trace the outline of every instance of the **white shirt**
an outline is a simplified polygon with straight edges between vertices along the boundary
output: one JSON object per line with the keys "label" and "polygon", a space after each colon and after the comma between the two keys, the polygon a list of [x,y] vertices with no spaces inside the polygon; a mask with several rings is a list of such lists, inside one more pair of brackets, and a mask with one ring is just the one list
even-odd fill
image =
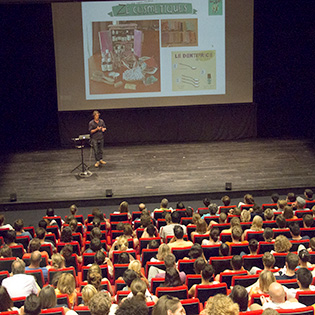
{"label": "white shirt", "polygon": [[175,225],[179,225],[183,228],[184,234],[185,236],[187,233],[187,229],[185,225],[175,224],[171,224],[161,227],[160,231],[160,235],[163,240],[166,240],[166,237],[169,236],[174,236],[174,229]]}
{"label": "white shirt", "polygon": [[286,302],[282,303],[267,302],[263,304],[262,309],[264,310],[268,308],[277,309],[295,309],[305,307],[305,305],[301,303],[297,302],[284,301]]}
{"label": "white shirt", "polygon": [[38,294],[39,290],[34,277],[32,275],[22,274],[16,274],[11,277],[5,278],[2,282],[2,286],[4,286],[7,290],[11,298],[26,296],[26,297],[32,293],[37,294]]}

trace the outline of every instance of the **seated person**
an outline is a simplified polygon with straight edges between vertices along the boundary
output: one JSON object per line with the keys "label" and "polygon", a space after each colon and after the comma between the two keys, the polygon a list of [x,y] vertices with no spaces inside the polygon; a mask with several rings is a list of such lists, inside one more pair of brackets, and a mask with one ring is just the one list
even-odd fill
{"label": "seated person", "polygon": [[0,248],[0,258],[6,258],[13,257],[12,250],[7,244],[3,244]]}
{"label": "seated person", "polygon": [[255,231],[260,232],[258,231],[263,231],[263,220],[260,215],[255,215],[252,222],[251,228],[244,231],[242,238],[242,240],[245,240],[247,236],[247,233],[251,231]]}
{"label": "seated person", "polygon": [[221,244],[220,237],[220,232],[219,228],[213,227],[212,227],[210,231],[209,238],[209,240],[205,239],[202,241],[202,245],[216,245]]}
{"label": "seated person", "polygon": [[233,217],[230,221],[230,227],[229,229],[225,229],[220,232],[223,233],[232,233],[232,231],[233,227],[238,226],[236,225],[240,226],[240,219],[237,217]]}
{"label": "seated person", "polygon": [[179,225],[182,227],[183,231],[183,235],[186,235],[187,233],[187,229],[185,225],[180,225],[180,224],[181,217],[178,211],[173,211],[171,214],[171,223],[161,227],[160,231],[160,235],[162,239],[166,242],[166,239],[168,235],[174,236],[174,227],[177,225]]}
{"label": "seated person", "polygon": [[203,257],[199,257],[195,260],[194,264],[194,268],[195,274],[200,275],[203,269],[207,263],[207,262]]}
{"label": "seated person", "polygon": [[256,252],[258,252],[259,242],[255,239],[251,239],[248,244],[248,246],[250,253],[248,254],[244,253],[246,252],[241,252],[241,257],[243,257],[245,255],[255,255],[259,254]]}
{"label": "seated person", "polygon": [[276,282],[276,279],[274,275],[271,271],[267,270],[265,270],[260,273],[258,281],[257,281],[252,285],[246,288],[246,289],[249,293],[250,297],[251,296],[254,294],[268,294],[269,287],[271,283]]}
{"label": "seated person", "polygon": [[279,253],[289,253],[290,249],[291,249],[292,245],[286,236],[282,235],[280,235],[276,237],[274,244],[274,250],[271,251],[272,255],[274,252]]}
{"label": "seated person", "polygon": [[239,225],[232,227],[231,239],[232,237],[232,242],[226,242],[227,245],[230,246],[234,244],[242,244],[247,245],[248,243],[248,241],[241,240],[242,238],[243,231],[240,225]]}
{"label": "seated person", "polygon": [[194,244],[190,241],[185,241],[184,238],[184,231],[181,225],[175,225],[174,228],[174,237],[172,238],[168,244],[171,249],[175,247],[188,247],[193,245]]}
{"label": "seated person", "polygon": [[209,234],[208,227],[206,221],[204,219],[200,219],[199,221],[198,219],[196,226],[196,230],[192,232],[191,233],[191,238],[194,242],[194,240],[195,235],[200,235]]}
{"label": "seated person", "polygon": [[275,274],[277,280],[283,280],[296,279],[296,275],[295,270],[299,263],[299,256],[291,252],[287,254],[285,261],[285,267],[281,269],[278,273]]}
{"label": "seated person", "polygon": [[155,262],[164,261],[164,258],[169,254],[171,254],[171,251],[169,246],[167,245],[169,244],[162,243],[158,248],[158,252],[156,256],[157,257],[153,257],[149,260],[152,262]]}
{"label": "seated person", "polygon": [[278,215],[276,218],[276,222],[277,228],[273,228],[277,230],[278,229],[285,229],[287,228],[286,224],[286,220],[282,214]]}
{"label": "seated person", "polygon": [[[262,259],[264,267],[263,271],[264,270],[270,270],[274,268],[275,261],[275,257],[269,252],[265,252],[263,255]],[[249,270],[249,274],[253,275],[257,273],[257,271],[261,270],[260,268],[256,267],[252,267],[250,271]]]}
{"label": "seated person", "polygon": [[[132,238],[133,239],[134,247],[135,248],[137,248],[139,245],[139,239],[138,239],[135,231],[133,231],[132,226],[129,224],[125,224],[124,227],[124,234],[128,239]],[[149,215],[148,217],[150,217]]]}
{"label": "seated person", "polygon": [[291,240],[296,240],[309,239],[309,236],[306,235],[302,237],[300,234],[300,228],[298,223],[296,222],[295,222],[289,225],[289,227],[291,236]]}
{"label": "seated person", "polygon": [[309,246],[310,246],[307,250],[310,252],[315,251],[315,237],[311,238],[310,241]]}
{"label": "seated person", "polygon": [[213,203],[212,203],[208,206],[209,212],[210,213],[204,214],[201,218],[201,219],[205,219],[205,217],[212,216],[216,216],[220,215],[218,213],[218,208],[217,204]]}
{"label": "seated person", "polygon": [[264,211],[264,220],[267,221],[273,221],[274,219],[274,211],[272,209],[268,208]]}
{"label": "seated person", "polygon": [[229,256],[230,250],[229,246],[225,243],[222,243],[219,248],[219,256]]}
{"label": "seated person", "polygon": [[129,245],[128,238],[124,235],[122,235],[118,237],[112,245],[112,246],[109,252],[109,258],[113,261],[114,254],[112,253],[115,251],[131,251],[134,249],[128,247]]}
{"label": "seated person", "polygon": [[310,214],[305,214],[303,217],[303,227],[305,228],[309,228],[313,227],[314,221],[313,216]]}
{"label": "seated person", "polygon": [[250,222],[251,220],[251,214],[248,210],[244,209],[241,213],[240,218],[241,222]]}
{"label": "seated person", "polygon": [[144,230],[142,234],[141,238],[152,238],[156,237],[157,231],[154,225],[150,223]]}
{"label": "seated person", "polygon": [[[245,270],[243,266],[243,260],[241,256],[239,255],[234,255],[231,260],[231,265],[232,269],[228,269],[224,270],[224,273],[229,272],[234,272],[245,271]],[[220,274],[217,274],[215,278],[216,281],[219,281],[220,279]]]}
{"label": "seated person", "polygon": [[26,267],[25,266],[25,270],[32,270],[41,269],[43,273],[45,283],[46,282],[48,281],[48,269],[52,268],[51,267],[50,265],[44,267],[40,267],[40,262],[41,264],[42,258],[41,254],[39,251],[35,251],[31,253],[30,261],[30,265]]}
{"label": "seated person", "polygon": [[248,305],[249,299],[248,293],[244,286],[239,285],[235,285],[237,286],[234,286],[230,295],[230,297],[233,301],[233,302],[238,304],[240,309],[240,312],[244,312],[249,311]]}
{"label": "seated person", "polygon": [[[201,272],[201,285],[207,285],[218,284],[219,282],[213,280],[214,272],[214,268],[209,264],[205,264],[205,265]],[[189,293],[189,297],[194,297],[197,284],[194,284],[189,290],[188,295]]]}
{"label": "seated person", "polygon": [[267,226],[264,230],[263,235],[264,241],[267,242],[274,242],[274,234],[272,228],[268,227]]}
{"label": "seated person", "polygon": [[151,294],[148,290],[146,283],[142,280],[138,278],[137,278],[133,280],[130,286],[131,291],[128,295],[127,298],[131,298],[135,296],[135,297],[139,298],[139,295],[146,303],[148,302],[152,302],[156,303],[158,300],[158,298],[154,295]]}
{"label": "seated person", "polygon": [[218,218],[219,218],[219,221],[217,222],[213,220],[210,221],[208,226],[208,230],[212,228],[214,225],[219,224],[223,224],[227,223],[227,219],[228,217],[226,213],[222,212],[222,214],[221,212]]}
{"label": "seated person", "polygon": [[30,241],[31,239],[32,241],[32,237],[31,235],[28,231],[24,231],[24,223],[23,219],[19,219],[15,220],[14,224],[14,228],[16,232],[16,236],[28,236]]}

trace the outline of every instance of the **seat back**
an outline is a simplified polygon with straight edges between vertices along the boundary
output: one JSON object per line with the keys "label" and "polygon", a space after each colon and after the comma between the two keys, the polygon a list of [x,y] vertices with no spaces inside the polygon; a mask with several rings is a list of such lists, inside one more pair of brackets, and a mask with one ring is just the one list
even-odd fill
{"label": "seat back", "polygon": [[230,255],[232,256],[236,255],[240,255],[241,252],[245,252],[245,254],[249,254],[249,251],[248,244],[233,244],[233,242],[230,246]]}
{"label": "seat back", "polygon": [[117,291],[116,293],[118,305],[120,303],[122,299],[128,296],[128,294],[132,291]]}
{"label": "seat back", "polygon": [[[13,303],[14,307],[21,308],[24,304],[26,297],[24,296],[22,297],[20,297],[12,298]],[[2,315],[2,312],[1,313]]]}
{"label": "seat back", "polygon": [[272,228],[277,228],[277,225],[275,220],[271,220],[273,221],[263,221],[263,228],[267,228],[268,227],[274,229]]}
{"label": "seat back", "polygon": [[51,226],[47,226],[46,231],[48,232],[46,233],[51,233],[55,234],[56,239],[59,239],[60,237],[59,226],[57,225],[53,225]]}
{"label": "seat back", "polygon": [[73,241],[69,243],[65,243],[61,242],[57,243],[57,251],[60,253],[63,247],[67,244],[68,244],[72,245],[73,249],[73,253],[78,254],[76,255],[80,255],[80,247],[78,242],[74,241]]}
{"label": "seat back", "polygon": [[195,274],[194,267],[194,263],[196,259],[181,259],[179,260],[178,261],[178,268],[180,272],[182,271],[186,273],[184,274]]}
{"label": "seat back", "polygon": [[238,206],[234,205],[229,205],[231,206],[223,206],[219,207],[219,215],[220,213],[224,213],[228,214],[230,210],[235,208]]}
{"label": "seat back", "polygon": [[168,295],[179,298],[180,300],[187,299],[188,297],[188,289],[186,285],[181,285],[183,286],[169,287],[158,287],[156,290],[156,296],[159,298],[164,295]]}
{"label": "seat back", "polygon": [[136,259],[136,251],[134,250],[130,250],[126,251],[113,251],[113,262],[114,264],[117,263],[118,259],[118,257],[121,253],[125,253],[126,252],[131,255]]}
{"label": "seat back", "polygon": [[307,306],[310,306],[314,304],[315,298],[315,291],[298,291],[296,294],[296,299],[301,303]]}
{"label": "seat back", "polygon": [[77,271],[78,273],[80,267],[78,263],[77,256],[76,254],[72,254],[70,258],[66,260],[65,259],[65,263],[66,267],[74,267],[77,274]]}
{"label": "seat back", "polygon": [[213,267],[215,271],[215,274],[219,274],[225,270],[231,268],[231,262],[232,256],[228,256],[224,257],[210,257],[210,261],[209,262]]}
{"label": "seat back", "polygon": [[153,214],[153,216],[155,220],[162,219],[163,219],[163,215],[164,211],[170,213],[171,213],[171,210],[155,210]]}
{"label": "seat back", "polygon": [[45,315],[65,315],[65,312],[63,307],[55,307],[57,308],[43,309],[42,309],[40,314]]}
{"label": "seat back", "polygon": [[262,207],[263,211],[267,209],[268,208],[273,209],[277,209],[277,203],[271,203],[267,204],[269,203],[266,203],[262,204]]}
{"label": "seat back", "polygon": [[290,250],[292,252],[297,252],[299,245],[302,245],[306,247],[304,248],[309,248],[309,239],[304,239],[306,240],[292,240],[290,241],[292,245],[292,246]]}
{"label": "seat back", "polygon": [[197,235],[194,235],[193,240],[191,240],[195,243],[197,243],[201,245],[201,244],[204,239],[208,240],[209,238],[209,234],[201,234]]}
{"label": "seat back", "polygon": [[192,217],[181,217],[181,219],[180,224],[183,225],[187,226],[187,225],[192,223]]}
{"label": "seat back", "polygon": [[176,261],[177,261],[184,258],[184,257],[188,257],[188,254],[190,250],[191,246],[189,247],[175,247],[171,248],[171,252],[175,255],[176,259]]}
{"label": "seat back", "polygon": [[244,276],[248,274],[247,271],[238,271],[236,272],[221,272],[220,275],[220,283],[226,283],[228,289],[229,288],[230,288],[232,280],[232,277],[238,275],[242,275]]}
{"label": "seat back", "polygon": [[124,280],[122,279],[119,279],[115,280],[115,292],[120,291],[122,291],[125,286],[126,288],[126,284]]}
{"label": "seat back", "polygon": [[282,235],[283,235],[287,237],[287,238],[291,238],[290,230],[287,228],[283,229],[275,229],[273,230],[274,234],[274,240],[277,236]]}
{"label": "seat back", "polygon": [[246,288],[247,287],[253,284],[258,280],[259,276],[258,274],[254,275],[249,275],[239,276],[237,275],[232,277],[232,279],[231,286],[240,285]]}
{"label": "seat back", "polygon": [[204,304],[209,298],[209,297],[213,296],[217,294],[222,294],[227,295],[227,285],[224,283],[219,283],[221,284],[207,285],[197,285],[196,287],[195,294],[195,298],[197,298],[201,301],[200,302]]}
{"label": "seat back", "polygon": [[[81,277],[82,281],[86,281],[87,279],[88,270],[91,268],[88,266],[83,266],[82,269]],[[108,266],[106,265],[100,265],[99,267],[101,268],[102,276],[102,278],[108,278]]]}
{"label": "seat back", "polygon": [[195,298],[193,298],[189,299],[181,300],[181,303],[184,308],[186,312],[186,314],[192,315],[196,315],[200,314],[202,307],[200,302],[199,299]]}
{"label": "seat back", "polygon": [[162,285],[164,283],[165,279],[166,278],[152,278],[151,281],[151,287],[150,291],[152,294],[156,294],[156,289]]}
{"label": "seat back", "polygon": [[140,254],[141,254],[143,249],[146,249],[148,244],[151,240],[155,240],[159,242],[160,245],[161,243],[161,238],[159,237],[152,237],[148,238],[141,238],[139,239],[140,243]]}
{"label": "seat back", "polygon": [[156,249],[146,249],[146,248],[142,250],[142,267],[145,267],[147,262],[151,260],[150,259],[156,256],[158,252],[158,248]]}
{"label": "seat back", "polygon": [[43,288],[43,287],[45,283],[44,277],[43,275],[43,271],[40,269],[36,269],[34,270],[25,270],[25,274],[30,274],[34,276],[38,285],[41,287],[39,288]]}
{"label": "seat back", "polygon": [[68,305],[69,309],[70,308],[69,303],[70,305],[69,300],[69,298],[67,294],[58,294],[57,297],[57,305],[64,306],[64,305]]}
{"label": "seat back", "polygon": [[114,278],[115,280],[119,278],[120,277],[122,277],[126,269],[127,271],[128,267],[129,264],[114,264]]}
{"label": "seat back", "polygon": [[11,266],[14,260],[15,262],[16,258],[17,257],[10,257],[6,258],[0,258],[0,271],[7,271],[11,273]]}
{"label": "seat back", "polygon": [[298,289],[299,287],[296,279],[291,279],[287,280],[277,280],[277,282],[288,288],[291,288]]}
{"label": "seat back", "polygon": [[83,262],[83,266],[88,266],[89,264],[93,264],[94,262],[94,257],[96,253],[83,253],[82,258]]}
{"label": "seat back", "polygon": [[246,240],[249,241],[252,239],[256,239],[259,243],[259,241],[264,241],[263,232],[264,231],[248,231],[246,235]]}
{"label": "seat back", "polygon": [[88,306],[75,306],[73,310],[79,315],[91,315],[91,314],[90,310]]}
{"label": "seat back", "polygon": [[53,254],[53,249],[51,244],[42,244],[40,247],[39,251],[45,251],[49,254],[50,259]]}
{"label": "seat back", "polygon": [[9,272],[6,270],[2,270],[4,271],[0,271],[0,286],[2,284],[2,280],[10,276]]}
{"label": "seat back", "polygon": [[202,245],[202,247],[206,260],[209,260],[211,256],[212,257],[215,257],[219,256],[219,252],[220,244],[216,245]]}
{"label": "seat back", "polygon": [[273,253],[273,255],[275,258],[275,266],[279,268],[283,268],[285,265],[285,261],[287,254],[288,253]]}
{"label": "seat back", "polygon": [[279,314],[302,315],[314,315],[314,308],[312,306],[308,306],[306,307],[294,309],[277,309],[277,311]]}
{"label": "seat back", "polygon": [[22,258],[24,254],[24,249],[23,245],[13,245],[15,246],[10,246],[11,250],[12,250],[12,254],[14,257],[18,257],[18,258],[22,259]]}
{"label": "seat back", "polygon": [[148,277],[149,268],[152,266],[156,267],[160,269],[165,270],[166,266],[165,268],[165,264],[163,260],[162,262],[147,262],[145,270],[145,276]]}
{"label": "seat back", "polygon": [[110,222],[114,222],[129,221],[128,214],[129,213],[111,213],[110,216]]}
{"label": "seat back", "polygon": [[263,254],[259,254],[261,255],[244,255],[243,258],[244,264],[244,268],[249,271],[252,267],[257,267],[261,269],[264,269],[263,262],[262,260]]}
{"label": "seat back", "polygon": [[55,220],[59,227],[60,229],[62,225],[62,221],[61,216],[45,216],[42,218],[50,221]]}
{"label": "seat back", "polygon": [[231,233],[221,233],[220,235],[220,239],[222,243],[228,242],[232,242],[232,240]]}
{"label": "seat back", "polygon": [[200,284],[202,279],[201,275],[193,274],[187,274],[186,279],[186,284],[189,290],[194,284]]}
{"label": "seat back", "polygon": [[142,211],[133,211],[132,214],[132,221],[134,221],[139,218],[141,217]]}
{"label": "seat back", "polygon": [[51,282],[55,274],[59,272],[65,273],[69,273],[73,275],[76,280],[76,276],[74,267],[67,267],[69,268],[56,269],[52,269],[52,268],[48,270],[48,283],[52,284],[51,283]]}
{"label": "seat back", "polygon": [[315,227],[311,227],[313,228],[302,228],[300,229],[301,233],[302,238],[304,236],[309,236],[310,239],[314,237],[315,237]]}
{"label": "seat back", "polygon": [[260,243],[259,241],[258,253],[260,254],[264,254],[265,252],[269,252],[274,249],[274,242],[269,242],[261,241]]}
{"label": "seat back", "polygon": [[24,248],[27,252],[29,241],[30,243],[30,239],[28,235],[24,235],[26,236],[16,236],[16,243],[21,243],[19,244],[23,245]]}

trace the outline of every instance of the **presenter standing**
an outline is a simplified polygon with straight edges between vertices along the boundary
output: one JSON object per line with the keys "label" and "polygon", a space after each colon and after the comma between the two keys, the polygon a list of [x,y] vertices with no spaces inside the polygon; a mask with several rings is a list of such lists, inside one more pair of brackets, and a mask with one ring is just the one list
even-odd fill
{"label": "presenter standing", "polygon": [[91,137],[91,143],[95,154],[96,164],[95,162],[95,167],[99,167],[101,163],[102,164],[105,165],[106,163],[103,159],[104,137],[103,133],[105,132],[106,128],[105,124],[103,120],[99,118],[101,114],[97,111],[93,111],[93,115],[94,119],[89,122],[89,130]]}

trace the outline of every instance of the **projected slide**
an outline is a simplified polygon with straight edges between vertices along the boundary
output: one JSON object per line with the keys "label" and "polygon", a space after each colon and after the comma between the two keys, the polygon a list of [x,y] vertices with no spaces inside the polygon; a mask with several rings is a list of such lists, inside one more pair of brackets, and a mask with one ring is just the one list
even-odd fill
{"label": "projected slide", "polygon": [[82,21],[84,52],[85,92],[87,100],[154,97],[168,97],[198,95],[218,95],[225,94],[225,27],[224,0],[196,0],[175,2],[171,0],[157,1],[134,1],[82,2]]}

